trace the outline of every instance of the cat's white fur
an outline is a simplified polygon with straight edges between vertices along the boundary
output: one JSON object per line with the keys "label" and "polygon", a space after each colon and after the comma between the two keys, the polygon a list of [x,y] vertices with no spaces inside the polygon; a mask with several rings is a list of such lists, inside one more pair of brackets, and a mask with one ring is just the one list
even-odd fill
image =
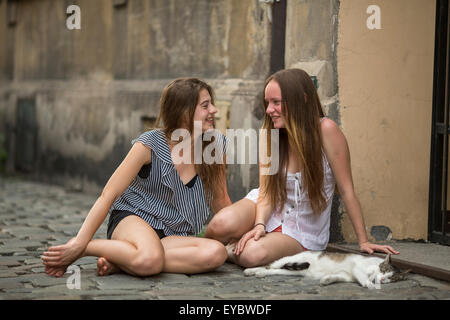
{"label": "cat's white fur", "polygon": [[[324,253],[321,251],[306,251],[295,255],[282,258],[266,266],[253,268],[248,268],[244,270],[244,274],[248,276],[253,275],[259,277],[263,277],[269,275],[297,275],[319,280],[321,285],[326,285],[337,282],[357,282],[363,287],[371,289],[380,288],[380,283],[389,283],[393,272],[381,273],[379,265],[388,260],[389,256],[384,260],[381,258],[364,256],[356,254],[342,254]],[[310,266],[303,270],[288,270],[285,268],[295,264],[299,265],[306,262]]]}

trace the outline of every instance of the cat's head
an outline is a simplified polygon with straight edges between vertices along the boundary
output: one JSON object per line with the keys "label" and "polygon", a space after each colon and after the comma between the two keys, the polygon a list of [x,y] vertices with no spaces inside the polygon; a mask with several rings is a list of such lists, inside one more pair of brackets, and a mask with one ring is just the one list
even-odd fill
{"label": "cat's head", "polygon": [[391,263],[391,256],[392,255],[388,254],[385,259],[379,266],[380,271],[379,278],[379,283],[385,283],[394,282],[406,279],[406,275],[411,271],[409,270],[402,271],[393,265]]}

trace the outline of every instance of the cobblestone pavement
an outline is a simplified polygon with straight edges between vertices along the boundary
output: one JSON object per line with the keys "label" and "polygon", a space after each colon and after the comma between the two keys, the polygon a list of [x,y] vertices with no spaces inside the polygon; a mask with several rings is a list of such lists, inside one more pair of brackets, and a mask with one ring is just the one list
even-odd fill
{"label": "cobblestone pavement", "polygon": [[[318,282],[297,277],[279,276],[263,278],[245,277],[240,267],[227,263],[214,272],[196,275],[172,274],[164,273],[153,277],[140,278],[122,274],[100,277],[96,275],[96,257],[87,257],[76,261],[73,273],[57,278],[46,276],[40,257],[43,251],[50,246],[64,243],[76,234],[86,214],[96,199],[96,195],[67,192],[61,187],[0,176],[0,300],[59,299],[77,300],[82,299],[105,299],[198,300],[229,300],[244,299],[248,300],[343,299],[374,299],[378,300],[405,299],[450,299],[450,284],[411,273],[408,280],[391,284],[382,285],[381,289],[369,290],[352,283],[341,283],[328,286],[320,286]],[[97,232],[94,238],[106,238],[106,221]]]}

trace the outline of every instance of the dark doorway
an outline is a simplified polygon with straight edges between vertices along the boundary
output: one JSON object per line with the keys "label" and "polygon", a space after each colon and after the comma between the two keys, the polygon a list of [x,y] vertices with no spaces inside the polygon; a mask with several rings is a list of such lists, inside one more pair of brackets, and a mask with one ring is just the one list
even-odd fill
{"label": "dark doorway", "polygon": [[450,202],[449,177],[448,171],[449,167],[449,135],[450,131],[449,124],[449,95],[450,89],[449,66],[450,62],[449,53],[450,38],[449,5],[449,0],[437,0],[436,13],[435,48],[433,104],[430,167],[428,240],[443,244],[450,245],[450,214],[448,207]]}

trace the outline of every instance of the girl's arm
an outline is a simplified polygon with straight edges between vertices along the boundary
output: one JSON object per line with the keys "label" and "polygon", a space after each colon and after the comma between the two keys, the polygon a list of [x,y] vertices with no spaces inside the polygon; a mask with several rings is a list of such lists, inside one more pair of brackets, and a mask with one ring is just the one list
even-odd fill
{"label": "girl's arm", "polygon": [[85,247],[91,239],[106,217],[114,201],[127,189],[142,167],[142,166],[151,162],[151,153],[149,148],[140,143],[135,143],[125,158],[107,182],[101,194],[90,211],[76,237],[78,243],[79,243]]}
{"label": "girl's arm", "polygon": [[326,155],[335,177],[339,191],[354,229],[359,242],[360,250],[371,254],[375,251],[384,252],[390,254],[398,254],[398,252],[389,246],[383,246],[370,243],[367,237],[364,221],[360,204],[354,190],[351,171],[350,154],[346,139],[339,127],[330,119],[327,118],[322,121],[321,126],[323,145]]}
{"label": "girl's arm", "polygon": [[[263,181],[271,171],[267,169],[267,165],[260,163],[259,166],[259,180],[260,184],[259,189],[259,196],[256,205],[255,221],[252,229],[243,235],[236,245],[234,251],[234,255],[239,255],[243,251],[246,244],[248,240],[252,238],[256,241],[258,240],[266,234],[266,224],[269,219],[272,212],[272,208],[269,197],[261,191],[261,187]],[[264,143],[259,143],[259,155],[266,155],[267,151],[266,149],[267,145]],[[266,141],[267,137],[261,130],[259,138],[259,142]]]}
{"label": "girl's arm", "polygon": [[[261,231],[261,232],[255,234],[255,241],[259,239],[260,236],[264,236],[265,234],[265,227],[270,217],[272,210],[270,203],[269,197],[267,196],[262,196],[258,198],[258,200],[256,206],[255,225],[254,229]],[[261,193],[261,188],[260,190],[260,195]]]}
{"label": "girl's arm", "polygon": [[[218,212],[223,208],[231,205],[232,203],[228,193],[226,179],[226,174],[224,169],[223,171],[223,175],[219,181],[221,181],[222,185],[221,189],[223,193],[222,195],[215,197],[214,197],[212,206],[214,207],[212,209],[215,215]],[[224,167],[226,163],[226,158],[224,155],[224,159],[223,163]]]}
{"label": "girl's arm", "polygon": [[151,153],[149,148],[140,143],[135,143],[125,158],[107,182],[100,196],[96,201],[85,219],[76,237],[72,239],[64,245],[56,246],[49,248],[49,251],[44,253],[43,260],[46,265],[51,266],[62,266],[70,264],[82,255],[87,245],[108,214],[109,210],[113,203],[127,188],[138,173],[142,166],[151,162]]}
{"label": "girl's arm", "polygon": [[[243,235],[236,245],[234,251],[234,255],[239,255],[243,251],[246,244],[248,240],[252,238],[256,241],[266,233],[265,228],[267,222],[271,214],[271,210],[270,201],[267,196],[261,196],[261,185],[260,187],[260,191],[256,206],[255,223],[253,228],[249,231]],[[260,174],[260,182],[264,178]]]}
{"label": "girl's arm", "polygon": [[223,195],[220,197],[215,198],[213,201],[213,207],[212,209],[214,213],[215,214],[224,208],[231,205],[232,203],[230,198],[229,197],[227,189],[226,182],[223,184],[225,184],[223,191]]}

